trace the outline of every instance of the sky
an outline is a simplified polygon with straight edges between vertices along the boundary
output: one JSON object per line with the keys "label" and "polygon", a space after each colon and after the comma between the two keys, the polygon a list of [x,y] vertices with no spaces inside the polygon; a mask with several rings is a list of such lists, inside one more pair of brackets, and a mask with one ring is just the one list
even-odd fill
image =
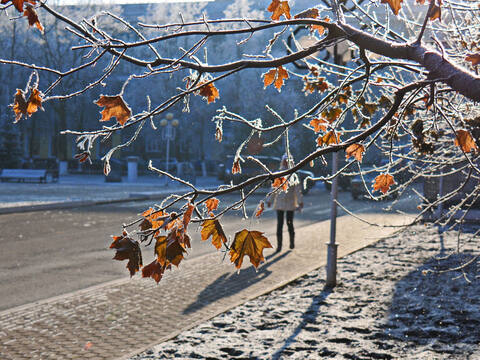
{"label": "sky", "polygon": [[[206,2],[215,1],[213,0],[95,0],[95,5],[104,4],[118,5],[121,4],[139,4],[160,3],[187,3]],[[48,2],[58,5],[79,5],[92,3],[92,0],[51,0]]]}

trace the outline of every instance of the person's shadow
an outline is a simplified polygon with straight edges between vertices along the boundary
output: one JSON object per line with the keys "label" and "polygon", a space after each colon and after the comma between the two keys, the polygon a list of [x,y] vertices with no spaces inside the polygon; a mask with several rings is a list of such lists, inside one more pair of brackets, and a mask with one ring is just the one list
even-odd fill
{"label": "person's shadow", "polygon": [[238,273],[223,274],[217,278],[214,282],[207,286],[201,291],[196,300],[185,308],[182,314],[187,314],[195,312],[207,305],[222,298],[230,296],[264,279],[272,273],[268,268],[273,264],[279,261],[289,255],[290,251],[279,254],[273,254],[266,257],[266,262],[259,267],[257,271],[252,267],[245,269],[243,269]]}

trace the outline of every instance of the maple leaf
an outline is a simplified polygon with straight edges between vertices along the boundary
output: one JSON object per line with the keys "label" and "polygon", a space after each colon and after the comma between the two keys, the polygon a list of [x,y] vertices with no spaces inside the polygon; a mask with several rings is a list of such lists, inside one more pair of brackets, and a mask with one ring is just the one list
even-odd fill
{"label": "maple leaf", "polygon": [[322,111],[322,117],[324,117],[330,123],[331,123],[338,119],[340,116],[342,112],[341,108],[332,107],[327,110]]}
{"label": "maple leaf", "polygon": [[216,248],[217,250],[221,248],[223,244],[227,244],[227,239],[222,227],[219,221],[215,219],[207,219],[202,223],[201,228],[201,238],[203,241],[207,240],[211,235],[212,239],[212,243]]}
{"label": "maple leaf", "polygon": [[207,99],[207,103],[209,104],[213,102],[218,98],[220,98],[218,89],[215,87],[214,83],[210,83],[205,85],[200,88],[198,94],[206,98]]}
{"label": "maple leaf", "polygon": [[205,201],[207,202],[204,203],[208,211],[210,212],[217,209],[219,202],[220,201],[216,198],[212,198]]}
{"label": "maple leaf", "polygon": [[100,98],[93,103],[97,104],[100,107],[105,107],[105,109],[101,111],[102,117],[99,121],[108,121],[115,117],[118,123],[123,126],[131,116],[131,110],[128,106],[123,99],[121,95],[111,96],[100,95]]}
{"label": "maple leaf", "polygon": [[334,131],[330,131],[324,135],[317,138],[317,142],[318,146],[321,146],[333,144],[338,144],[340,141],[340,135],[335,133]]}
{"label": "maple leaf", "polygon": [[319,12],[318,9],[314,8],[310,8],[312,9],[308,9],[294,16],[294,19],[298,19],[311,18],[315,19],[319,16]]}
{"label": "maple leaf", "polygon": [[263,199],[258,205],[255,213],[255,217],[259,217],[263,213],[265,206]]}
{"label": "maple leaf", "polygon": [[313,81],[309,81],[308,79],[304,78],[304,87],[303,91],[304,91],[306,95],[310,94],[316,91],[316,90],[320,92],[324,92],[328,89],[329,85],[327,81],[326,82],[324,77],[320,77]]}
{"label": "maple leaf", "polygon": [[24,95],[23,91],[21,89],[17,89],[17,91],[14,97],[13,110],[15,114],[15,123],[19,121],[22,117],[23,115],[27,116],[27,102]]}
{"label": "maple leaf", "polygon": [[29,26],[31,26],[35,25],[39,31],[43,34],[44,33],[44,29],[42,25],[39,20],[37,13],[31,5],[27,4],[25,7],[25,12],[24,10],[23,16],[26,16],[28,20]]}
{"label": "maple leaf", "polygon": [[455,145],[460,147],[465,153],[468,153],[472,151],[478,151],[478,148],[473,138],[470,133],[466,130],[461,129],[456,131]]}
{"label": "maple leaf", "polygon": [[309,125],[313,127],[315,133],[322,131],[326,132],[327,131],[327,127],[329,123],[326,120],[322,119],[315,118],[310,121]]}
{"label": "maple leaf", "polygon": [[244,256],[248,255],[253,266],[257,268],[261,262],[265,260],[263,254],[263,248],[272,248],[272,246],[266,237],[264,236],[262,232],[256,231],[251,231],[244,229],[235,234],[234,240],[230,249],[230,261],[235,264],[236,268],[240,269],[242,265]]}
{"label": "maple leaf", "polygon": [[170,269],[172,265],[162,265],[156,260],[153,261],[153,262],[147,265],[142,268],[142,277],[150,277],[154,279],[157,283],[159,283],[163,276],[164,272],[167,268]]}
{"label": "maple leaf", "polygon": [[262,75],[264,76],[264,89],[273,83],[275,87],[280,92],[282,87],[284,84],[284,80],[289,78],[288,72],[281,66],[278,67],[273,69]]}
{"label": "maple leaf", "polygon": [[43,95],[38,89],[34,88],[32,90],[27,103],[27,107],[26,111],[29,117],[39,109],[39,108],[43,110],[42,107],[42,101],[43,101],[42,97]]}
{"label": "maple leaf", "polygon": [[395,182],[393,176],[387,173],[383,174],[381,174],[377,176],[374,180],[374,182],[373,187],[374,191],[380,190],[384,194],[388,192],[390,188],[391,185],[395,184]]}
{"label": "maple leaf", "polygon": [[285,177],[278,177],[280,178],[275,178],[272,184],[272,187],[275,188],[280,188],[280,186],[285,193],[288,189],[288,182],[287,182]]}
{"label": "maple leaf", "polygon": [[5,4],[9,2],[11,2],[17,10],[19,12],[23,12],[24,10],[24,3],[29,3],[34,5],[36,4],[36,0],[1,0],[0,4]]}
{"label": "maple leaf", "polygon": [[345,151],[346,153],[346,159],[347,159],[352,156],[355,157],[360,163],[362,160],[363,154],[365,151],[365,149],[363,145],[359,144],[353,144],[349,146],[348,146]]}
{"label": "maple leaf", "polygon": [[154,208],[149,208],[149,209],[145,211],[140,215],[145,218],[143,220],[139,225],[141,230],[144,231],[152,228],[154,229],[158,229],[164,224],[166,216],[168,216],[168,214],[162,211],[155,211]]}
{"label": "maple leaf", "polygon": [[401,8],[401,2],[402,4],[403,0],[381,0],[381,3],[386,4],[388,4],[391,9],[395,15],[398,15],[399,11]]}
{"label": "maple leaf", "polygon": [[471,62],[473,66],[480,64],[480,53],[477,53],[473,54],[468,54],[465,58],[465,60]]}
{"label": "maple leaf", "polygon": [[132,277],[140,268],[143,264],[141,250],[138,242],[129,237],[125,230],[121,236],[113,236],[113,241],[109,248],[116,249],[116,253],[113,259],[118,260],[129,260],[126,266],[129,270]]}
{"label": "maple leaf", "polygon": [[289,1],[272,0],[272,3],[268,6],[267,11],[272,12],[271,19],[274,20],[279,20],[282,15],[284,15],[287,19],[291,19],[290,8],[288,2]]}

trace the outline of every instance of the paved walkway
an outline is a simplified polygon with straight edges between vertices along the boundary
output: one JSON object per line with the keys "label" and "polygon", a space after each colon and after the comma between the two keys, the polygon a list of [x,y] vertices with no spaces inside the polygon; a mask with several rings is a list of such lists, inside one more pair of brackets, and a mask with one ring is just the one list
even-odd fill
{"label": "paved walkway", "polygon": [[[158,286],[153,280],[136,277],[108,283],[69,294],[5,311],[0,313],[0,359],[106,359],[127,358],[151,346],[174,336],[178,333],[248,300],[277,288],[325,264],[326,252],[325,244],[329,236],[329,221],[324,221],[297,230],[297,248],[293,251],[287,251],[268,257],[268,261],[255,272],[246,258],[245,268],[238,274],[221,253],[210,254],[182,262],[179,269],[168,272]],[[351,217],[346,216],[338,219],[337,236],[339,257],[346,255],[394,232],[394,228],[373,227]],[[403,215],[382,215],[378,214],[363,214],[364,218],[372,222],[399,225],[408,221]]]}

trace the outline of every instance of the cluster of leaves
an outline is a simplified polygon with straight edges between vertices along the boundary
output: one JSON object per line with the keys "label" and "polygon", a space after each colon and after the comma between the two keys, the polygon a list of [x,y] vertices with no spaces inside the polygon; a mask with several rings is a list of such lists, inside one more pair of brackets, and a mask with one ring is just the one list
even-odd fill
{"label": "cluster of leaves", "polygon": [[[165,270],[171,269],[173,264],[177,268],[191,247],[191,242],[187,229],[196,208],[195,204],[188,202],[184,207],[183,214],[169,213],[151,208],[142,213],[142,219],[139,225],[139,231],[140,241],[150,243],[155,239],[154,250],[155,259],[149,264],[143,267],[141,250],[139,242],[130,237],[124,229],[122,236],[113,236],[113,241],[109,248],[116,249],[115,260],[128,260],[127,266],[132,276],[142,268],[142,277],[151,277],[158,283],[162,278]],[[264,259],[263,249],[273,247],[262,232],[244,229],[235,233],[232,243],[228,246],[228,240],[219,220],[215,218],[214,210],[218,209],[219,199],[211,198],[204,202],[206,210],[211,217],[201,222],[201,239],[205,241],[211,238],[212,245],[219,251],[224,246],[230,255],[230,260],[238,270],[242,267],[244,257],[248,255],[250,260],[254,267],[258,267]],[[261,203],[255,215],[259,216],[263,210],[263,203]]]}

